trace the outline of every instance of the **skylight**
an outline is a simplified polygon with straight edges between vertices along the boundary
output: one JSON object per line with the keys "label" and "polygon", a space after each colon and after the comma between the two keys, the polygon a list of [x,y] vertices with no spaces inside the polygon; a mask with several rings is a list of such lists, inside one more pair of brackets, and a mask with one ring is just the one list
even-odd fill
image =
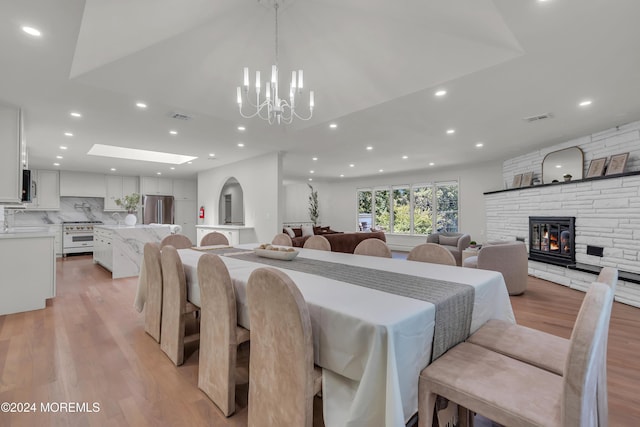
{"label": "skylight", "polygon": [[91,155],[125,159],[163,163],[176,164],[181,164],[195,159],[198,157],[169,153],[152,151],[99,144],[94,144],[87,154]]}

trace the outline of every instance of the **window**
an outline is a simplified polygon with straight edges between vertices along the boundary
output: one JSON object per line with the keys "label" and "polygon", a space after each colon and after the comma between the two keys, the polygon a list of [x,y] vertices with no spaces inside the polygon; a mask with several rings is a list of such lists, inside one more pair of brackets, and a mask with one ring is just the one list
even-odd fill
{"label": "window", "polygon": [[397,234],[404,234],[425,235],[437,231],[457,232],[458,228],[458,182],[441,182],[439,183],[419,184],[358,190],[358,229],[364,231],[374,228]]}

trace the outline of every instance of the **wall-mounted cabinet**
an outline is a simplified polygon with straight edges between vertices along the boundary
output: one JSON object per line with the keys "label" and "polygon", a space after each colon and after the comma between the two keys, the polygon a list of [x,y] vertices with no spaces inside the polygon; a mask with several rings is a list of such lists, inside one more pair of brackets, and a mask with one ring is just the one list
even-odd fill
{"label": "wall-mounted cabinet", "polygon": [[123,207],[117,205],[115,201],[133,193],[139,193],[138,177],[128,176],[118,176],[106,175],[105,177],[106,193],[104,205],[104,211],[126,211]]}
{"label": "wall-mounted cabinet", "polygon": [[173,195],[173,180],[169,178],[149,177],[141,177],[141,193],[144,195]]}
{"label": "wall-mounted cabinet", "polygon": [[197,182],[193,180],[177,179],[173,179],[173,194],[176,200],[197,200]]}
{"label": "wall-mounted cabinet", "polygon": [[58,171],[40,170],[31,170],[31,193],[32,199],[31,203],[25,204],[27,210],[60,210],[60,184]]}
{"label": "wall-mounted cabinet", "polygon": [[104,198],[106,193],[105,188],[105,179],[103,174],[98,174],[81,172],[61,171],[60,176],[60,195],[66,197],[100,197]]}
{"label": "wall-mounted cabinet", "polygon": [[22,195],[22,164],[21,160],[22,152],[22,145],[21,126],[22,118],[21,109],[0,104],[0,145],[4,151],[0,157],[0,203],[8,204],[11,203],[21,203]]}

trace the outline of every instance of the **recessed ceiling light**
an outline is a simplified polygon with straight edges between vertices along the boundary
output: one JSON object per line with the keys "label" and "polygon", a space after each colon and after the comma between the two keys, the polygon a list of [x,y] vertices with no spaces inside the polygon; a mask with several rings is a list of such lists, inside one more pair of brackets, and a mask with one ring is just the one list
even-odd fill
{"label": "recessed ceiling light", "polygon": [[211,157],[215,157],[215,153],[209,153],[208,156]]}
{"label": "recessed ceiling light", "polygon": [[171,170],[175,170],[175,167],[170,167]]}
{"label": "recessed ceiling light", "polygon": [[408,156],[407,155],[403,155],[402,158],[404,160],[408,159]]}
{"label": "recessed ceiling light", "polygon": [[186,163],[190,165],[194,162],[189,161],[189,162]]}
{"label": "recessed ceiling light", "polygon": [[435,92],[435,96],[440,97],[444,96],[445,94],[446,96],[447,91],[445,90],[439,90]]}
{"label": "recessed ceiling light", "polygon": [[308,181],[313,181],[313,179],[312,178],[308,178]]}
{"label": "recessed ceiling light", "polygon": [[69,132],[65,132],[64,135],[70,137],[74,136],[73,135],[73,133]]}
{"label": "recessed ceiling light", "polygon": [[66,146],[60,146],[59,148],[62,150],[66,150],[69,148]]}
{"label": "recessed ceiling light", "polygon": [[318,159],[318,157],[313,157],[312,159],[313,161],[317,161]]}
{"label": "recessed ceiling light", "polygon": [[332,123],[328,126],[333,129],[337,128],[337,124],[336,123]]}
{"label": "recessed ceiling light", "polygon": [[354,166],[355,168],[355,164],[349,164],[349,167],[353,168]]}
{"label": "recessed ceiling light", "polygon": [[316,172],[314,170],[310,170],[309,172],[310,174],[314,174]]}
{"label": "recessed ceiling light", "polygon": [[60,163],[53,163],[54,166],[60,166]]}
{"label": "recessed ceiling light", "polygon": [[560,164],[558,164],[554,167],[558,168],[562,168],[562,165]]}
{"label": "recessed ceiling light", "polygon": [[91,155],[134,160],[173,164],[181,164],[195,159],[198,157],[169,153],[145,150],[99,144],[94,144],[87,154]]}
{"label": "recessed ceiling light", "polygon": [[379,172],[384,172],[384,170],[383,169],[379,169]]}
{"label": "recessed ceiling light", "polygon": [[22,31],[28,34],[34,36],[39,37],[41,36],[41,32],[37,29],[29,26],[23,26],[22,29]]}
{"label": "recessed ceiling light", "polygon": [[59,155],[58,156],[57,154],[56,159],[63,159],[63,156]]}
{"label": "recessed ceiling light", "polygon": [[592,101],[590,100],[586,100],[579,103],[580,108],[581,107],[585,107],[588,106],[592,104]]}
{"label": "recessed ceiling light", "polygon": [[158,175],[159,175],[163,174],[160,172],[155,173]]}
{"label": "recessed ceiling light", "polygon": [[178,132],[174,130],[170,130],[169,133],[172,135],[177,135],[178,133]]}
{"label": "recessed ceiling light", "polygon": [[445,132],[448,134],[453,134],[455,133],[455,129],[449,129]]}
{"label": "recessed ceiling light", "polygon": [[146,104],[142,102],[137,102],[136,105],[138,107],[142,109],[143,109],[147,108],[147,104]]}
{"label": "recessed ceiling light", "polygon": [[237,146],[241,148],[245,146],[245,144],[243,143],[238,143]]}
{"label": "recessed ceiling light", "polygon": [[343,176],[344,178],[344,174],[340,174],[341,179]]}
{"label": "recessed ceiling light", "polygon": [[114,168],[110,168],[110,171],[115,171],[118,169]]}
{"label": "recessed ceiling light", "polygon": [[434,162],[430,162],[429,165],[429,166],[433,166],[436,164]]}
{"label": "recessed ceiling light", "polygon": [[78,112],[72,112],[71,111],[70,116],[78,118],[82,117],[82,114]]}
{"label": "recessed ceiling light", "polygon": [[370,151],[373,150],[373,147],[371,146],[368,146],[367,145],[366,150]]}
{"label": "recessed ceiling light", "polygon": [[481,142],[479,142],[475,144],[475,147],[477,148],[481,148],[485,145]]}
{"label": "recessed ceiling light", "polygon": [[247,129],[243,126],[238,126],[237,129],[239,131],[244,131]]}

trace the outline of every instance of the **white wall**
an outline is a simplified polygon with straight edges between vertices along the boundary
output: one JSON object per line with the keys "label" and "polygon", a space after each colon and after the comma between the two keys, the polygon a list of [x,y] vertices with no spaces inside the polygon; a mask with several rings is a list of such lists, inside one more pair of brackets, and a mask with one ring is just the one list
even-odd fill
{"label": "white wall", "polygon": [[235,177],[243,189],[244,201],[244,214],[245,226],[254,227],[256,235],[255,242],[270,242],[274,236],[279,230],[282,219],[282,159],[280,153],[271,153],[266,155],[212,169],[198,174],[198,206],[205,206],[205,220],[200,220],[200,224],[211,225],[219,225],[219,198],[225,183],[231,177]]}
{"label": "white wall", "polygon": [[[483,193],[500,187],[502,180],[502,162],[495,161],[471,167],[445,170],[438,169],[407,172],[402,174],[388,174],[366,178],[343,180],[336,182],[314,182],[313,186],[318,190],[321,225],[340,231],[357,231],[357,207],[356,192],[358,188],[388,185],[398,185],[457,180],[459,184],[459,231],[471,234],[472,238],[479,242],[485,241],[485,210]],[[308,200],[309,190],[306,183],[297,182],[286,185],[286,195],[285,222],[308,221]],[[398,250],[409,250],[418,244],[424,243],[426,237],[387,234],[387,241],[392,248]]]}

